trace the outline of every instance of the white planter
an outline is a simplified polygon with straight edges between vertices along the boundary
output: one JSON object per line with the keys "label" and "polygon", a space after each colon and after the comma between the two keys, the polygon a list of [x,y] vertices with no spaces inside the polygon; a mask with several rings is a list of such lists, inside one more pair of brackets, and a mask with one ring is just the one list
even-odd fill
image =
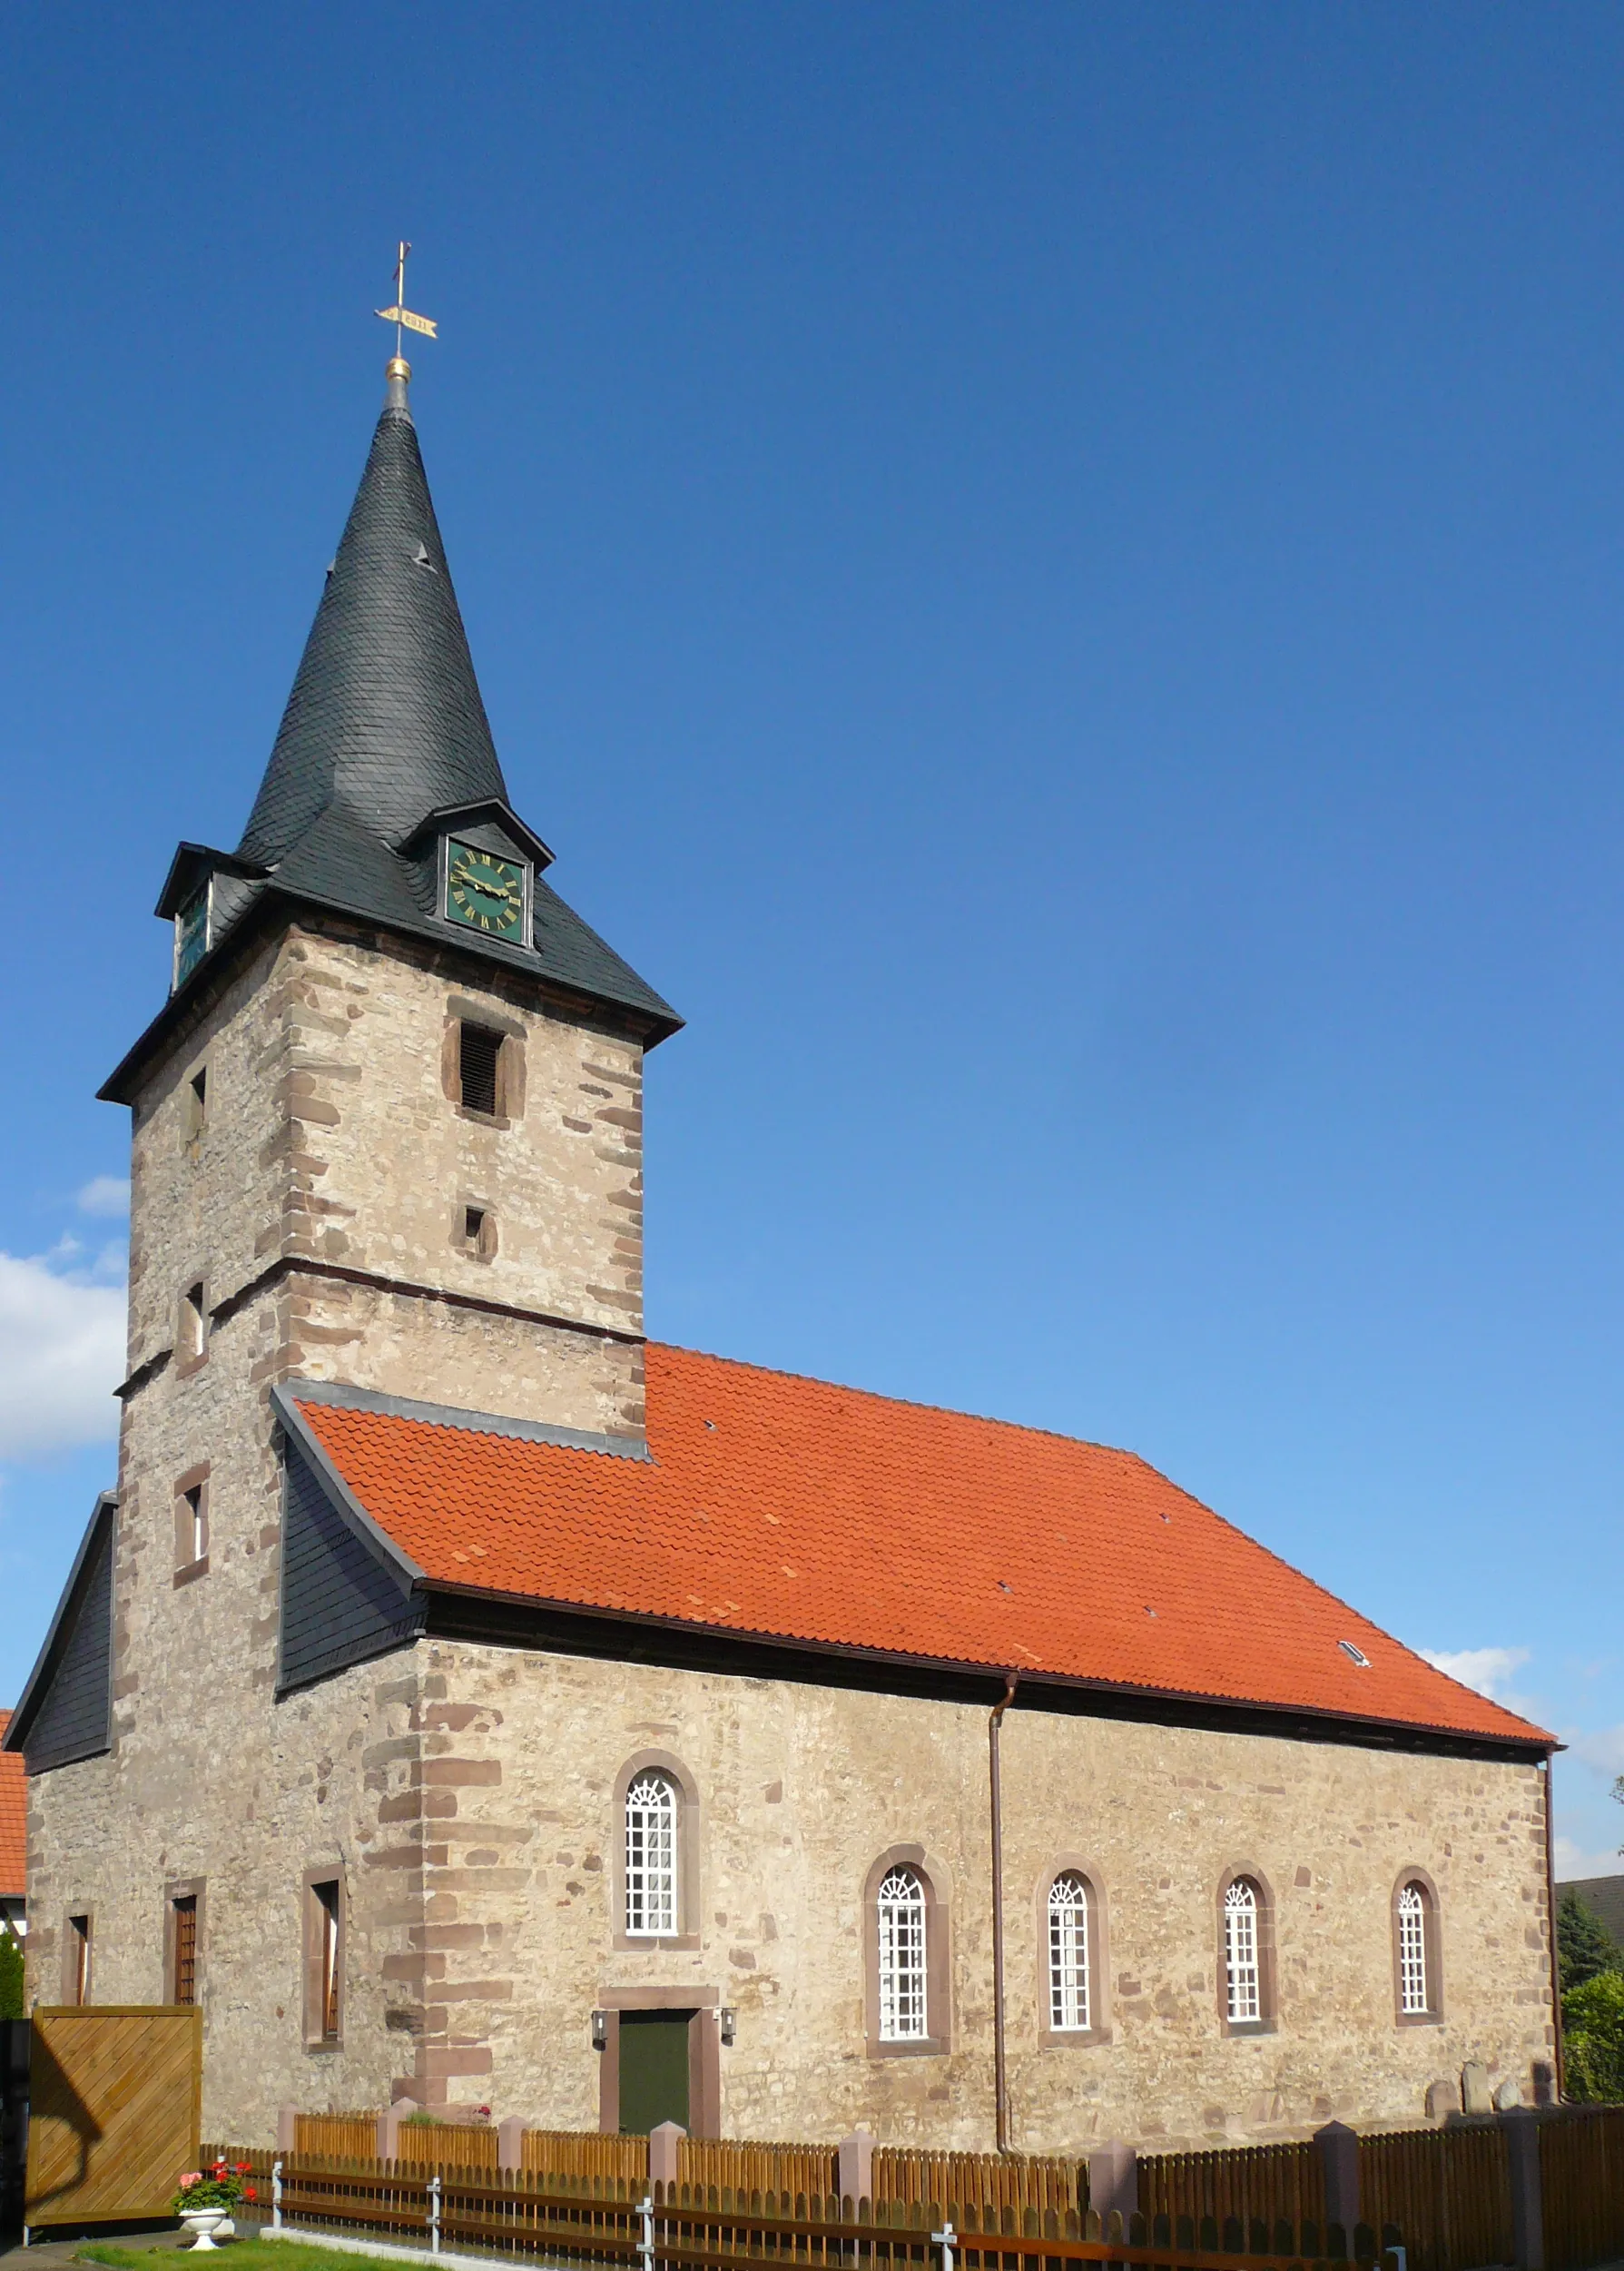
{"label": "white planter", "polygon": [[182,2212],[182,2224],[194,2234],[193,2247],[197,2250],[213,2250],[216,2246],[215,2234],[231,2223],[226,2208],[215,2207]]}

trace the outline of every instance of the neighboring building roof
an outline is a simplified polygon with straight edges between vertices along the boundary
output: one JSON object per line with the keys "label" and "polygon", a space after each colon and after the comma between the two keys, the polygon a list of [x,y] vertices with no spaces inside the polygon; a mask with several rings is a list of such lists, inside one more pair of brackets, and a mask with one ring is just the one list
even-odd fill
{"label": "neighboring building roof", "polygon": [[[26,1780],[23,1756],[0,1749],[0,1899],[14,1900],[26,1896]],[[4,1742],[12,1716],[11,1711],[0,1711],[0,1745]]]}
{"label": "neighboring building roof", "polygon": [[1576,1894],[1599,1920],[1620,1947],[1624,1947],[1624,1872],[1590,1879],[1562,1881],[1557,1884],[1558,1896],[1570,1891]]}
{"label": "neighboring building roof", "polygon": [[656,1345],[647,1348],[647,1458],[566,1447],[538,1427],[293,1381],[278,1397],[343,1488],[433,1588],[466,1590],[834,1652],[996,1673],[1011,1667],[1038,1681],[1216,1701],[1549,1748],[1552,1738],[1427,1664],[1129,1453]]}

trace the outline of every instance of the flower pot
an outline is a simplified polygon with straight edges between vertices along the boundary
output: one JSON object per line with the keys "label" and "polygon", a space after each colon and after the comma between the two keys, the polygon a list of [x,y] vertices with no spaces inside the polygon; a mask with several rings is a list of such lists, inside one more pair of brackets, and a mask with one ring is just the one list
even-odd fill
{"label": "flower pot", "polygon": [[182,2224],[194,2234],[193,2247],[197,2250],[213,2250],[216,2246],[215,2234],[230,2221],[228,2212],[224,2207],[216,2207],[182,2211],[181,2217]]}

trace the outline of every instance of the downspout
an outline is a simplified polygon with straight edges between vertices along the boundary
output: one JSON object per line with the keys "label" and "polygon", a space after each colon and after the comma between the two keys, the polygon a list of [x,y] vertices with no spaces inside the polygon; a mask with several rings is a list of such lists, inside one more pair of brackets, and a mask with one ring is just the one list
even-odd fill
{"label": "downspout", "polygon": [[1548,1935],[1552,2011],[1556,2100],[1560,2105],[1565,2098],[1565,2064],[1557,1940],[1557,1913],[1554,1867],[1553,1794],[1554,1751],[1546,1754],[1544,1792],[1546,1872],[1548,1904]]}
{"label": "downspout", "polygon": [[992,1894],[993,1999],[996,2138],[998,2153],[1004,2156],[1010,2151],[1005,2028],[1002,1840],[999,1743],[1002,1717],[1016,1694],[1019,1674],[1013,1671],[1006,1673],[1004,1694],[991,1711],[989,1725]]}

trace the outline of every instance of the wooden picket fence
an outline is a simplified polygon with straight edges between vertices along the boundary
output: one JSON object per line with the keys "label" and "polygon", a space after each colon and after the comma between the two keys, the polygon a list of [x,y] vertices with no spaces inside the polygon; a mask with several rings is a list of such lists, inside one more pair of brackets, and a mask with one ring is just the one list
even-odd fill
{"label": "wooden picket fence", "polygon": [[1236,2218],[1246,2228],[1258,2222],[1321,2227],[1325,2219],[1323,2165],[1315,2146],[1305,2142],[1141,2156],[1137,2161],[1139,2206],[1144,2214],[1224,2224]]}
{"label": "wooden picket fence", "polygon": [[[1040,2217],[1085,2212],[1088,2207],[1087,2161],[1073,2157],[918,2151],[878,2147],[873,2153],[873,2194],[876,2201],[956,2201],[1008,2210],[1021,2217],[1030,2210]],[[833,2168],[828,2189],[833,2189]]]}
{"label": "wooden picket fence", "polygon": [[[1372,2254],[1402,2231],[1411,2271],[1478,2271],[1511,2262],[1514,2250],[1509,2144],[1502,2122],[1491,2118],[1361,2137],[1358,2147],[1361,2227],[1346,2236],[1326,2222],[1321,2156],[1310,2142],[1146,2156],[1137,2161],[1139,2196],[1149,2246],[1169,2245],[1182,2262],[1203,2254],[1335,2261]],[[965,2235],[1088,2238],[1087,2163],[1079,2159],[874,2149],[871,2200],[837,2201],[838,2152],[831,2146],[685,2138],[678,2147],[677,2180],[663,2210],[694,2218],[767,2215],[798,2225],[857,2221],[875,2230],[898,2231],[948,2214]],[[498,2170],[497,2131],[488,2126],[403,2125],[397,2163],[377,2162],[375,2116],[300,2116],[290,2168],[320,2172],[330,2195],[377,2205],[380,2183],[416,2202],[431,2171],[474,2187],[487,2217],[546,2217],[535,2203],[569,2198],[580,2210],[629,2207],[648,2190],[648,2140],[589,2133],[525,2131],[518,2171]],[[1624,2260],[1624,2106],[1542,2109],[1537,2117],[1547,2271],[1581,2271]],[[225,2148],[231,2157],[251,2157],[267,2179],[273,2156]]]}
{"label": "wooden picket fence", "polygon": [[1411,2271],[1475,2271],[1476,2266],[1510,2264],[1514,2255],[1511,2202],[1506,2135],[1498,2120],[1360,2138],[1360,2204],[1366,2217],[1393,2221],[1404,2230]]}
{"label": "wooden picket fence", "polygon": [[[1017,2213],[1088,2209],[1087,2163],[1077,2158],[938,2152],[877,2147],[873,2156],[873,2197],[878,2202],[956,2199]],[[838,2148],[793,2143],[686,2138],[678,2148],[678,2181],[701,2199],[726,2191],[735,2198],[771,2195],[793,2198],[832,2197],[838,2187]],[[521,2145],[520,2170],[570,2191],[583,2179],[612,2178],[641,2186],[648,2169],[647,2138],[592,2133],[525,2130]],[[407,2121],[398,2130],[398,2166],[415,2169],[497,2173],[498,2131],[489,2125]],[[376,2156],[378,2116],[364,2114],[300,2115],[296,2119],[294,2153],[300,2158],[366,2164]]]}
{"label": "wooden picket fence", "polygon": [[378,2118],[375,2114],[360,2113],[299,2114],[295,2125],[295,2150],[300,2155],[349,2159],[369,2157],[376,2153]]}
{"label": "wooden picket fence", "polygon": [[[648,2260],[690,2271],[937,2271],[948,2225],[964,2271],[1033,2271],[1035,2258],[1049,2271],[1072,2264],[1144,2266],[1157,2271],[1346,2271],[1347,2249],[1320,2255],[1318,2233],[1255,2230],[1272,2243],[1248,2253],[1235,2218],[1221,2235],[1214,2220],[1113,2215],[1105,2227],[1092,2211],[973,2199],[871,2200],[713,2186],[690,2181],[654,2187],[645,2216],[643,2187],[620,2177],[581,2177],[565,2190],[524,2171],[483,2177],[464,2170],[433,2176],[405,2163],[357,2162],[225,2148],[226,2156],[251,2166],[261,2207],[272,2197],[281,2223],[302,2229],[395,2235],[451,2249],[472,2247],[582,2266],[584,2271],[648,2271]],[[1353,2251],[1360,2264],[1375,2264],[1376,2239],[1361,2227]],[[968,2165],[984,2157],[950,2157]]]}
{"label": "wooden picket fence", "polygon": [[648,2162],[648,2142],[646,2137],[527,2129],[523,2135],[521,2166],[523,2172],[545,2179],[552,2189],[567,2189],[576,2183],[609,2180],[641,2188],[645,2186]]}
{"label": "wooden picket fence", "polygon": [[1560,2118],[1541,2118],[1539,2137],[1546,2262],[1550,2271],[1572,2271],[1624,2258],[1624,2108],[1599,2106],[1566,2108]]}

